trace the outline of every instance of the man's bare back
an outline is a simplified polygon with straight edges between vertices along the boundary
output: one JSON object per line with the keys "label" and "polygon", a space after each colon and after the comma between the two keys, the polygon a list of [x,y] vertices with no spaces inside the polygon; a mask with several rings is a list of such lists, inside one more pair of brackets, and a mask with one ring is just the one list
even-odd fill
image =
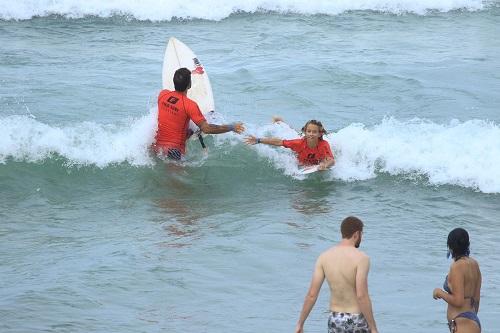
{"label": "man's bare back", "polygon": [[368,261],[367,255],[354,247],[338,245],[333,247],[321,254],[318,261],[324,271],[325,277],[329,285],[331,293],[330,304],[330,310],[337,312],[360,313],[360,309],[358,305],[356,290],[356,277],[357,269],[360,263]]}

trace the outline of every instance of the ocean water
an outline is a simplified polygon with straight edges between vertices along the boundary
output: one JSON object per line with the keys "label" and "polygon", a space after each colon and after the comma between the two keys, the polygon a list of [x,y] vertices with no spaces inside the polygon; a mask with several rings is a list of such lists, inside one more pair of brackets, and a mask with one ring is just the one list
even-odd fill
{"label": "ocean water", "polygon": [[[340,240],[339,224],[346,215],[357,215],[366,222],[362,248],[371,258],[369,287],[379,332],[447,332],[445,302],[432,300],[432,289],[441,286],[450,263],[446,258],[446,236],[455,227],[465,227],[470,233],[472,255],[480,262],[483,278],[480,318],[485,332],[496,332],[500,326],[500,272],[496,253],[500,238],[500,7],[499,1],[413,1],[399,0],[339,1],[172,1],[0,1],[0,332],[293,332],[318,254]],[[155,135],[156,98],[161,86],[161,69],[166,43],[173,35],[194,49],[211,78],[217,113],[221,122],[244,121],[248,134],[293,138],[308,119],[322,120],[338,164],[329,172],[300,177],[291,151],[265,146],[246,146],[236,133],[207,137],[208,155],[192,140],[185,162],[170,164],[151,155],[148,149]],[[306,332],[326,332],[329,289],[325,286],[305,326]],[[271,123],[271,115],[281,115],[291,127]]]}

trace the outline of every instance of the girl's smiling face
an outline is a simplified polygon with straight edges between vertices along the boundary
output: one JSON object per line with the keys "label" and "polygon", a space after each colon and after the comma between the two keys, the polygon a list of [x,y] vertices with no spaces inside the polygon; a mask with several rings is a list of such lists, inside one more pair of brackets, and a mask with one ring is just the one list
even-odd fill
{"label": "girl's smiling face", "polygon": [[308,124],[304,132],[304,134],[309,144],[310,143],[317,143],[322,134],[320,131],[320,127],[318,125],[312,124]]}
{"label": "girl's smiling face", "polygon": [[313,124],[308,124],[304,132],[304,136],[305,136],[307,141],[307,145],[312,148],[317,146],[318,145],[318,141],[322,134],[323,134],[320,130],[320,126]]}

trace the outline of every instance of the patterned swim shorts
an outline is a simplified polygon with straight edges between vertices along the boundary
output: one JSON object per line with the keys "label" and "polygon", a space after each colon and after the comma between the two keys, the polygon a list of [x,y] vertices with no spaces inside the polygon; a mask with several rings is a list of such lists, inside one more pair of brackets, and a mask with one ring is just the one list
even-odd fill
{"label": "patterned swim shorts", "polygon": [[328,321],[328,333],[371,333],[367,322],[363,314],[356,314],[337,312],[331,312]]}

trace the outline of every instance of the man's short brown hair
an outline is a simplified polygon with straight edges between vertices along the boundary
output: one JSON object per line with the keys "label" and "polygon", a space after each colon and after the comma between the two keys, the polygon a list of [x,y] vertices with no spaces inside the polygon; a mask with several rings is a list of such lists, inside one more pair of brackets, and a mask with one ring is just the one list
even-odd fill
{"label": "man's short brown hair", "polygon": [[341,230],[342,238],[346,239],[350,239],[354,234],[355,232],[359,231],[363,231],[363,222],[358,218],[353,216],[349,216],[342,221],[341,226]]}

